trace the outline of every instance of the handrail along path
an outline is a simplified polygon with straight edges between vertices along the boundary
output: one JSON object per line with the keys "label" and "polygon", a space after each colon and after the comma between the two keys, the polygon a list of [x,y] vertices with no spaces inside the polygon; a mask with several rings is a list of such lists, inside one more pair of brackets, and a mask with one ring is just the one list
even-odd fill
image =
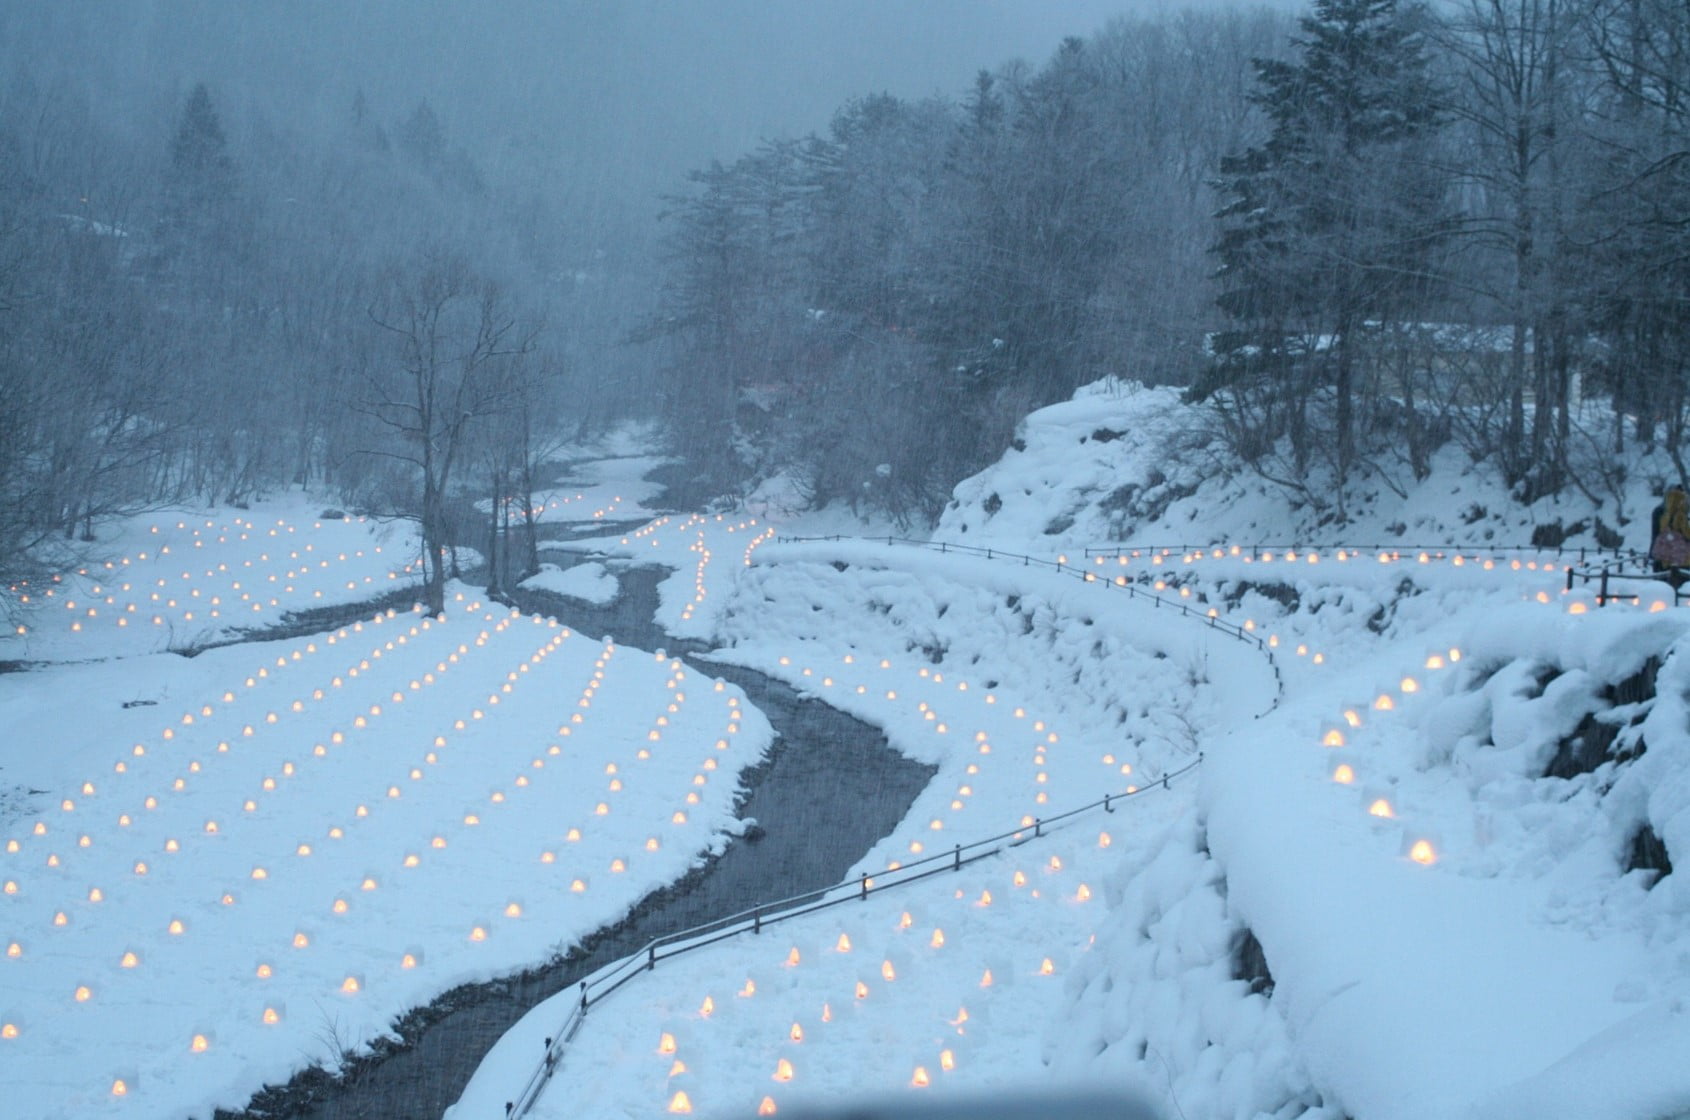
{"label": "handrail along path", "polygon": [[[758,935],[766,927],[855,901],[867,901],[872,894],[909,885],[947,871],[953,871],[1039,838],[1074,818],[1100,809],[1113,814],[1120,803],[1171,788],[1171,782],[1198,769],[1202,755],[1149,785],[1104,795],[1101,799],[951,849],[873,876],[866,874],[830,886],[756,905],[733,915],[660,937],[580,982],[577,997],[558,1029],[545,1039],[544,1052],[515,1098],[505,1103],[505,1120],[518,1120],[529,1113],[556,1072],[591,1009],[640,976],[655,970],[660,962],[746,933]],[[1277,659],[1266,641],[1248,630],[1123,580],[1101,579],[1096,572],[1067,563],[999,549],[905,538],[830,537],[777,537],[783,543],[843,542],[850,541],[918,548],[942,554],[955,554],[1042,568],[1089,583],[1100,584],[1173,611],[1256,648],[1266,658],[1275,678],[1275,695],[1267,711],[1272,711],[1283,697],[1284,685]]]}

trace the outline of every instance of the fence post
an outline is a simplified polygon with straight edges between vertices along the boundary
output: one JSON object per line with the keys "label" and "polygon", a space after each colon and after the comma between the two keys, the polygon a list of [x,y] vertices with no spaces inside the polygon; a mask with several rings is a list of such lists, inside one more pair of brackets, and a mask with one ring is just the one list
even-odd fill
{"label": "fence post", "polygon": [[960,844],[956,844],[953,850],[953,870],[960,870],[961,865],[960,856]]}
{"label": "fence post", "polygon": [[753,930],[754,934],[760,934],[761,930],[761,925],[760,906],[754,909],[754,919]]}
{"label": "fence post", "polygon": [[1042,836],[1042,819],[1038,818],[1035,818],[1035,837],[1039,837]]}
{"label": "fence post", "polygon": [[865,872],[860,875],[860,899],[866,901],[869,894],[869,880]]}
{"label": "fence post", "polygon": [[654,970],[656,961],[655,943],[647,946],[647,970]]}
{"label": "fence post", "polygon": [[1605,565],[1601,572],[1598,600],[1598,606],[1604,606],[1608,597],[1609,577],[1609,568]]}
{"label": "fence post", "polygon": [[587,981],[583,980],[580,983],[580,1008],[583,1013],[588,1009]]}
{"label": "fence post", "polygon": [[1111,802],[1112,795],[1106,793],[1103,800],[1103,807],[1105,812],[1112,813],[1114,812]]}

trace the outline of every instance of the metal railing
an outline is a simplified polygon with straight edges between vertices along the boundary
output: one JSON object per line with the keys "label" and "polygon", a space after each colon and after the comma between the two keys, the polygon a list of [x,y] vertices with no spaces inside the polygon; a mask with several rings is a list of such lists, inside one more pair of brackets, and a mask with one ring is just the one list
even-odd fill
{"label": "metal railing", "polygon": [[961,868],[1044,836],[1055,828],[1098,809],[1112,814],[1120,803],[1158,790],[1167,791],[1172,781],[1193,771],[1203,759],[1201,753],[1190,762],[1143,787],[1133,787],[1053,816],[1028,818],[1015,829],[977,840],[873,876],[863,873],[857,878],[751,907],[735,914],[654,939],[638,951],[603,967],[579,984],[579,996],[554,1034],[545,1038],[545,1051],[516,1098],[505,1103],[505,1117],[513,1120],[526,1116],[561,1065],[568,1047],[580,1030],[590,1010],[639,976],[652,971],[663,961],[746,933],[757,935],[770,926],[849,903],[867,901],[871,896]]}
{"label": "metal railing", "polygon": [[1603,606],[1610,602],[1640,602],[1641,590],[1616,593],[1613,588],[1614,582],[1631,583],[1645,582],[1663,586],[1670,590],[1674,607],[1690,599],[1690,591],[1684,587],[1690,580],[1690,570],[1679,568],[1656,570],[1643,566],[1648,562],[1642,556],[1633,556],[1630,561],[1637,566],[1631,570],[1607,562],[1599,567],[1592,565],[1579,567],[1567,566],[1566,591],[1574,590],[1575,582],[1581,586],[1597,584],[1596,605]]}
{"label": "metal railing", "polygon": [[1227,556],[1259,558],[1267,554],[1348,552],[1354,554],[1390,554],[1397,557],[1425,554],[1434,559],[1501,557],[1552,554],[1559,558],[1575,556],[1580,564],[1605,557],[1617,560],[1636,554],[1636,550],[1620,546],[1610,547],[1515,544],[1480,545],[1422,544],[1396,542],[1368,544],[1334,543],[1321,544],[1259,543],[1248,545],[1227,545],[1184,543],[1176,545],[1119,543],[1085,546],[1082,553],[1085,558],[1131,555],[1181,556],[1196,553],[1210,558],[1218,548]]}
{"label": "metal railing", "polygon": [[1108,578],[1082,565],[987,547],[888,536],[884,538],[864,538],[836,535],[812,537],[777,537],[775,543],[842,543],[855,542],[919,548],[938,553],[981,557],[990,560],[1019,563],[1023,566],[1048,569],[1056,573],[1123,592],[1132,598],[1147,600],[1157,609],[1167,609],[1202,622],[1209,627],[1257,649],[1267,660],[1275,681],[1275,697],[1269,707],[1255,718],[1273,710],[1283,697],[1284,683],[1279,664],[1267,640],[1242,626],[1221,620],[1218,616],[1138,586],[1124,577]]}

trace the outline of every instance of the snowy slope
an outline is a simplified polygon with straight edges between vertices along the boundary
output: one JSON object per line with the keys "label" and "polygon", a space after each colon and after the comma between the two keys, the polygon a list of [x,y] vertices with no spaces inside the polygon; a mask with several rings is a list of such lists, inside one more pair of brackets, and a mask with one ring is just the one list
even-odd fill
{"label": "snowy slope", "polygon": [[[1636,584],[1637,602],[1602,607],[1563,588],[1569,554],[1520,548],[1541,519],[1586,524],[1569,543],[1594,549],[1596,518],[1610,526],[1647,508],[1641,482],[1619,507],[1577,503],[1511,510],[1500,487],[1447,454],[1424,486],[1352,500],[1354,545],[1241,475],[1200,457],[1166,468],[1169,395],[1101,386],[1027,420],[1023,448],[960,487],[939,537],[1067,561],[1102,577],[1088,586],[1012,560],[963,559],[870,543],[745,544],[746,569],[726,597],[707,573],[741,549],[698,518],[657,524],[619,546],[678,568],[665,617],[727,644],[720,655],[783,677],[884,726],[894,746],[942,769],[903,825],[860,865],[872,874],[959,830],[970,839],[1205,752],[1199,780],[1095,823],[1111,844],[1057,840],[1057,865],[1089,884],[1089,902],[1034,916],[1002,907],[1047,860],[1038,842],[907,892],[683,957],[593,1010],[539,1114],[692,1112],[724,1117],[879,1091],[960,1092],[1007,1085],[1145,1084],[1170,1116],[1670,1116],[1689,1110],[1690,895],[1675,876],[1629,869],[1645,829],[1678,858],[1690,851],[1685,618],[1658,584]],[[1265,716],[1244,645],[1191,656],[1200,620],[1108,598],[1119,579],[1263,635],[1283,670],[1285,700]],[[487,1115],[519,1085],[564,1008],[541,1007],[490,1058],[454,1116]],[[953,681],[1035,716],[1059,737],[1042,747],[984,711],[953,723]],[[976,726],[995,760],[1007,747],[1026,767],[986,781],[983,762],[933,724]],[[1213,542],[1219,548],[1082,550],[1123,534],[1135,540]],[[1019,978],[1011,992],[980,983],[993,956]],[[1380,539],[1452,546],[1379,549]]]}
{"label": "snowy slope", "polygon": [[[730,821],[736,773],[764,753],[771,729],[734,688],[696,677],[675,663],[484,604],[459,585],[441,620],[390,611],[324,635],[209,651],[190,660],[167,654],[54,666],[0,676],[0,772],[11,791],[0,816],[0,975],[0,1063],[10,1116],[206,1116],[214,1106],[239,1106],[263,1081],[282,1079],[304,1059],[329,1063],[387,1031],[392,1018],[447,988],[538,962],[625,913],[644,894],[683,875]],[[343,560],[334,577],[357,587],[387,572],[374,550]],[[195,554],[214,569],[241,553],[229,539]]]}
{"label": "snowy slope", "polygon": [[1550,542],[1594,548],[1604,544],[1645,548],[1642,532],[1662,482],[1678,478],[1665,453],[1635,454],[1626,462],[1625,479],[1597,502],[1574,488],[1525,508],[1509,498],[1507,489],[1488,466],[1476,465],[1451,444],[1433,456],[1431,477],[1417,482],[1404,464],[1384,460],[1358,470],[1341,496],[1347,523],[1332,521],[1340,494],[1318,465],[1312,468],[1308,490],[1324,499],[1325,511],[1254,474],[1229,455],[1198,410],[1180,404],[1178,391],[1109,379],[1081,389],[1072,400],[1034,412],[1018,427],[1017,443],[999,462],[958,485],[934,535],[941,539],[1076,552],[1087,545],[1126,541],[1166,544],[1376,544],[1419,547],[1426,544],[1528,544],[1536,530],[1554,528]]}
{"label": "snowy slope", "polygon": [[[1065,565],[859,541],[784,541],[761,516],[668,515],[631,532],[564,544],[601,565],[660,564],[662,624],[883,727],[893,747],[938,769],[905,820],[854,869],[869,876],[1012,830],[1025,842],[956,870],[669,960],[592,1009],[536,1115],[741,1115],[865,1095],[1140,1085],[1173,1117],[1670,1116],[1690,1110],[1690,888],[1649,867],[1653,841],[1681,866],[1690,858],[1690,617],[1654,584],[1607,608],[1564,588],[1566,555],[1519,549],[1534,514],[1506,513],[1496,484],[1449,466],[1399,500],[1381,490],[1353,533],[1460,548],[1356,547],[1230,472],[1194,461],[1166,473],[1191,495],[1142,495],[1160,446],[1128,435],[1172,423],[1167,396],[1100,387],[1028,419],[1022,449],[959,488],[940,535]],[[0,677],[1,837],[0,1074],[30,1115],[200,1116],[332,1048],[373,1038],[397,1012],[456,982],[528,965],[624,912],[645,890],[680,877],[729,823],[734,774],[768,745],[768,725],[737,695],[660,656],[617,648],[485,605],[459,587],[443,621],[397,612],[328,634],[178,657],[154,653],[156,635],[121,660],[80,663],[80,630],[27,637],[58,664]],[[535,1009],[490,1055],[452,1115],[500,1117],[566,1013],[568,996]],[[221,578],[225,563],[315,599],[298,563],[242,527],[192,547]],[[348,597],[406,575],[352,540],[330,570]],[[1167,541],[1194,525],[1208,548],[1084,550],[1116,534]],[[1135,796],[1046,828],[1045,818],[1129,789]],[[1557,515],[1588,522],[1618,523],[1619,509],[1565,504]],[[61,622],[58,588],[27,607]],[[566,577],[602,591],[602,570]]]}
{"label": "snowy slope", "polygon": [[284,623],[292,613],[367,600],[420,582],[419,545],[409,524],[376,522],[362,517],[321,517],[322,507],[295,493],[242,510],[168,511],[117,522],[98,541],[79,546],[76,564],[43,580],[12,585],[0,597],[0,660],[47,661],[88,659],[197,648]]}

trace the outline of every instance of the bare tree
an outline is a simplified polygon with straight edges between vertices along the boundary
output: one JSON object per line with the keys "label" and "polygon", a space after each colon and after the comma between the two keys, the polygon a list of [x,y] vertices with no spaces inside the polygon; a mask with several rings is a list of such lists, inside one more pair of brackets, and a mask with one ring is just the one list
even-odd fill
{"label": "bare tree", "polygon": [[370,321],[390,338],[392,346],[386,361],[374,367],[366,381],[366,398],[356,406],[392,438],[391,446],[364,449],[369,453],[398,460],[413,467],[421,493],[418,513],[424,557],[425,592],[430,612],[438,614],[444,607],[449,486],[475,425],[513,406],[516,396],[508,370],[512,359],[532,349],[535,330],[520,325],[508,302],[495,283],[478,277],[461,255],[430,249],[407,267],[391,269],[382,294],[368,310]]}
{"label": "bare tree", "polygon": [[[1503,264],[1492,283],[1477,275],[1510,331],[1507,408],[1500,450],[1506,476],[1517,481],[1533,468],[1550,468],[1553,411],[1566,418],[1568,311],[1571,284],[1565,234],[1566,146],[1573,138],[1574,74],[1570,58],[1575,19],[1570,0],[1468,0],[1440,25],[1440,42],[1458,62],[1463,89],[1453,101],[1454,112],[1468,127],[1472,145],[1460,158],[1462,173],[1479,205],[1464,224],[1467,235],[1482,252]],[[1541,483],[1552,489],[1558,483],[1559,471],[1548,470]],[[1525,403],[1533,404],[1532,424],[1526,425]]]}

